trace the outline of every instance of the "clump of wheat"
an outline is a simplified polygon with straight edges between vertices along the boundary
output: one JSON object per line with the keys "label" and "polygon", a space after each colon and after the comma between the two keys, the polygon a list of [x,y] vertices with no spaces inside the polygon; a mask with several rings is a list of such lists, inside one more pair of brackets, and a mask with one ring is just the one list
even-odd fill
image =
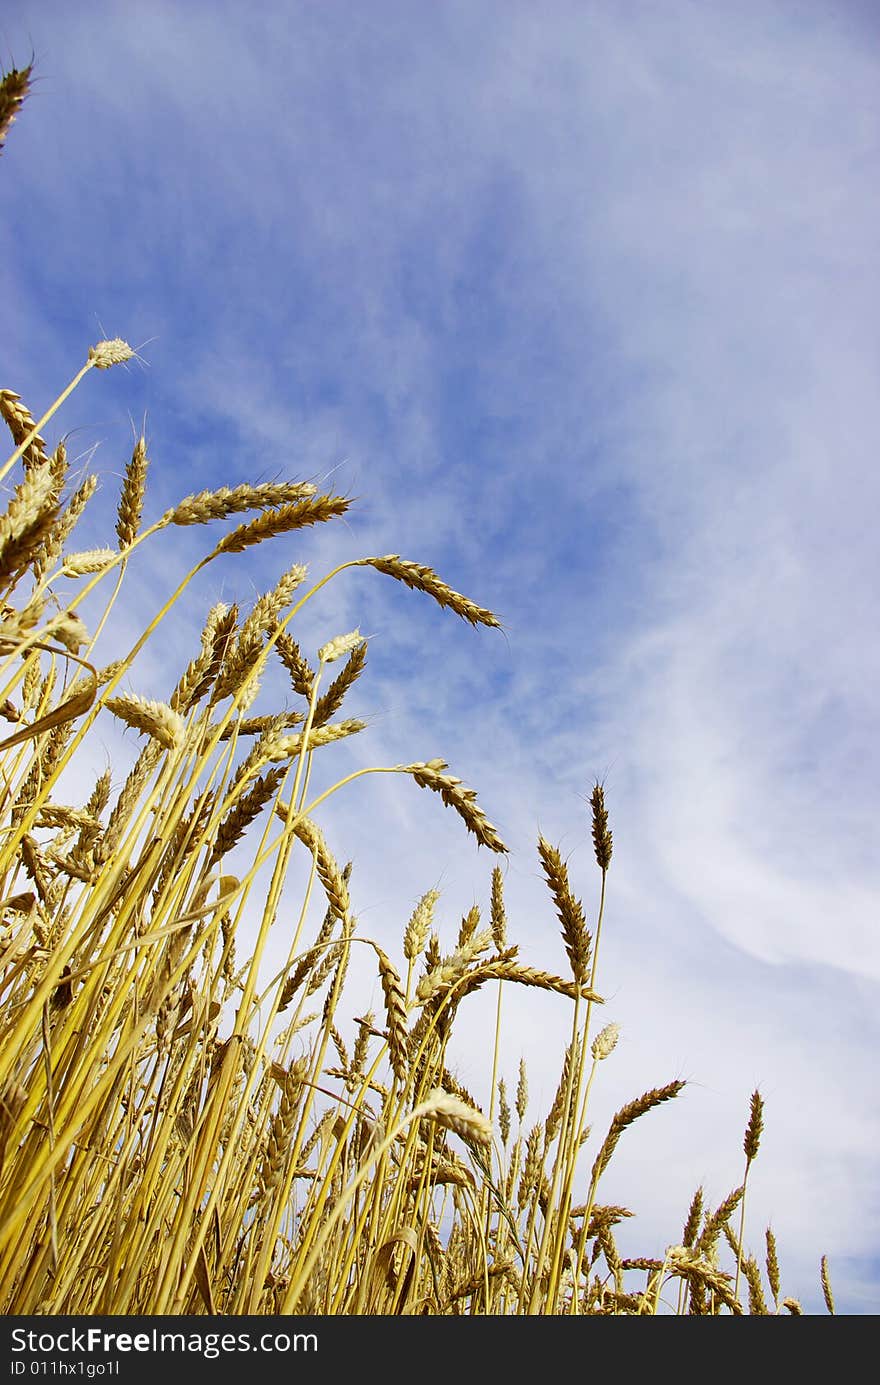
{"label": "clump of wheat", "polygon": [[[344,516],[350,503],[298,478],[191,493],[151,520],[147,442],[139,437],[125,468],[115,516],[115,543],[76,549],[70,542],[98,486],[90,475],[71,494],[63,442],[50,451],[46,426],[89,372],[127,363],[135,353],[118,337],[92,346],[80,371],[38,418],[12,389],[0,389],[0,417],[13,441],[0,529],[1,819],[0,845],[0,1310],[8,1314],[645,1314],[801,1314],[799,1301],[783,1294],[775,1234],[766,1229],[764,1271],[745,1241],[746,1190],[763,1129],[763,1099],[751,1096],[743,1182],[712,1211],[698,1188],[677,1241],[661,1254],[622,1258],[613,1232],[631,1211],[599,1200],[603,1178],[624,1133],[683,1090],[677,1079],[623,1103],[600,1141],[588,1121],[594,1077],[619,1040],[615,1022],[595,1026],[603,1001],[595,986],[612,844],[603,786],[591,791],[591,832],[602,888],[591,928],[558,849],[541,837],[537,848],[570,968],[566,978],[528,964],[511,941],[501,866],[492,868],[487,911],[475,902],[445,944],[440,891],[426,889],[403,928],[400,967],[387,941],[360,935],[352,867],[335,859],[324,805],[361,774],[402,773],[454,811],[477,843],[500,858],[507,848],[470,790],[441,758],[360,769],[316,792],[315,777],[340,740],[368,731],[366,720],[341,713],[366,664],[367,642],[357,629],[329,638],[313,655],[298,642],[298,615],[344,568],[373,568],[476,626],[499,628],[498,617],[445,583],[432,568],[393,554],[344,562],[306,588],[307,568],[298,560],[245,611],[219,601],[208,611],[194,652],[160,697],[136,693],[141,650],[161,640],[167,618],[200,569]],[[231,521],[133,644],[96,663],[97,631],[109,644],[134,553],[175,527],[199,528]],[[524,1128],[530,1100],[524,1061],[513,1089],[502,1067],[503,994],[522,985],[567,1008],[572,1028],[547,1116]],[[487,1112],[456,1076],[455,1031],[460,1008],[489,986],[498,990]],[[127,772],[114,761],[76,802],[64,787],[112,722],[139,745]],[[382,1008],[347,1016],[353,954],[368,953]],[[29,90],[30,68],[0,81],[0,148]],[[282,676],[296,707],[269,702],[270,672]],[[103,614],[90,632],[79,608],[107,594]],[[820,1277],[828,1312],[835,1310],[826,1258]]]}

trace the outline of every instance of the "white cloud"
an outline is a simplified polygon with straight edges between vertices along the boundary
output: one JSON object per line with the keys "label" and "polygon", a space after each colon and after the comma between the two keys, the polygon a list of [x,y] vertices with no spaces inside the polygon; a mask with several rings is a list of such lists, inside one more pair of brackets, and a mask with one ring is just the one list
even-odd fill
{"label": "white cloud", "polygon": [[[448,582],[503,613],[509,637],[470,629],[373,572],[346,573],[323,594],[301,628],[311,645],[355,624],[376,635],[358,704],[383,713],[351,755],[376,764],[446,754],[514,848],[506,879],[523,952],[556,971],[565,963],[533,847],[538,830],[563,844],[591,895],[589,826],[580,797],[606,772],[616,847],[603,974],[626,1025],[600,1112],[682,1072],[695,1080],[684,1098],[628,1133],[612,1166],[620,1198],[659,1209],[636,1229],[672,1238],[700,1177],[718,1202],[735,1183],[750,1084],[767,1082],[769,1133],[755,1207],[776,1226],[792,1292],[816,1302],[820,1250],[843,1260],[838,1295],[854,1311],[869,1311],[869,1259],[876,1241],[875,1117],[864,1108],[877,1032],[877,799],[876,290],[878,61],[856,13],[680,4],[659,10],[557,4],[551,24],[530,5],[443,6],[424,42],[424,15],[391,6],[371,25],[351,11],[266,6],[252,25],[219,26],[208,6],[110,10],[99,26],[56,6],[50,44],[42,4],[27,19],[51,78],[13,130],[0,174],[10,176],[17,144],[28,164],[27,245],[11,217],[0,238],[28,359],[18,363],[30,396],[61,369],[89,313],[132,317],[131,335],[160,333],[150,372],[77,396],[64,423],[104,421],[119,439],[144,400],[155,422],[156,497],[252,476],[333,474],[332,485],[362,497],[347,527],[309,534],[300,547],[314,577],[340,559],[391,550],[434,564]],[[367,930],[395,941],[417,896],[440,879],[450,931],[475,896],[487,900],[490,863],[437,801],[396,778],[363,779],[333,805],[332,844],[357,862],[351,888]],[[546,1106],[566,1036],[531,996],[510,1003]],[[464,1022],[466,1079],[478,1085],[487,1018]],[[210,573],[243,599],[283,564],[258,574]]]}

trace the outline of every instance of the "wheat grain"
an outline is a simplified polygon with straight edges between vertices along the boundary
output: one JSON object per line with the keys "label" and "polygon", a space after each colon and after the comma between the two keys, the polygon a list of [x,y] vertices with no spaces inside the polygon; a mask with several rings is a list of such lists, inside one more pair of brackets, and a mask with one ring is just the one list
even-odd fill
{"label": "wheat grain", "polygon": [[479,954],[487,949],[491,941],[491,930],[485,930],[471,937],[452,954],[441,962],[420,979],[416,991],[417,1000],[423,1005],[442,992],[448,990],[462,978],[470,964]]}
{"label": "wheat grain", "polygon": [[835,1305],[830,1280],[827,1255],[822,1255],[820,1265],[820,1274],[824,1300],[829,1314],[835,1315]]}
{"label": "wheat grain", "polygon": [[500,629],[500,621],[491,611],[480,607],[458,592],[446,585],[429,566],[402,559],[399,555],[391,554],[385,556],[360,559],[354,565],[369,566],[402,582],[411,589],[419,590],[429,595],[443,607],[450,609],[473,625],[480,624]]}
{"label": "wheat grain", "polygon": [[0,517],[0,578],[7,577],[26,566],[53,528],[58,515],[58,503],[52,471],[49,467],[41,466],[29,470],[15,491],[5,514]]}
{"label": "wheat grain", "polygon": [[319,648],[318,653],[319,662],[323,664],[334,662],[363,644],[359,629],[355,629],[348,633],[335,637]]}
{"label": "wheat grain", "polygon": [[199,525],[213,520],[226,518],[233,514],[255,510],[276,509],[315,495],[316,487],[310,483],[281,482],[283,483],[243,484],[233,488],[223,487],[213,490],[205,490],[188,496],[163,515],[163,523],[181,526]]}
{"label": "wheat grain", "polygon": [[519,1122],[523,1122],[526,1114],[528,1101],[528,1084],[525,1060],[521,1058],[519,1064],[519,1071],[516,1095],[516,1109]]}
{"label": "wheat grain", "polygon": [[750,1105],[750,1116],[743,1142],[743,1147],[747,1162],[751,1163],[757,1155],[763,1128],[763,1101],[756,1089],[751,1096]]}
{"label": "wheat grain", "polygon": [[690,1205],[683,1231],[682,1244],[689,1249],[694,1246],[702,1217],[703,1205],[703,1189],[701,1185],[696,1191]]}
{"label": "wheat grain", "polygon": [[402,1084],[406,1080],[408,1046],[406,1000],[400,978],[391,961],[381,948],[373,944],[379,963],[379,972],[385,1003],[389,1057],[394,1074]]}
{"label": "wheat grain", "polygon": [[780,1291],[780,1276],[776,1240],[772,1229],[768,1227],[765,1234],[766,1246],[766,1267],[767,1277],[774,1303],[778,1304]]}
{"label": "wheat grain", "polygon": [[228,607],[224,602],[218,602],[210,609],[201,637],[201,650],[198,656],[191,661],[181,678],[170,700],[171,709],[184,714],[190,711],[209,691],[219,672],[237,622],[238,611],[236,606]]}
{"label": "wheat grain", "polygon": [[485,1117],[458,1097],[437,1088],[429,1093],[422,1107],[425,1116],[457,1134],[468,1143],[474,1142],[486,1145],[491,1144],[492,1130],[491,1125]]}
{"label": "wheat grain", "polygon": [[506,946],[506,934],[507,924],[503,893],[503,876],[500,866],[494,866],[492,873],[491,896],[491,907],[490,914],[493,939],[496,951],[503,952]]}
{"label": "wheat grain", "polygon": [[[264,761],[280,761],[294,758],[299,755],[358,733],[366,728],[366,722],[356,719],[349,719],[342,721],[311,729],[307,738],[304,732],[293,735],[282,735],[276,732],[265,738],[260,749],[260,758]],[[289,810],[285,804],[279,804],[279,814],[285,817]]]}
{"label": "wheat grain", "polygon": [[0,389],[0,416],[5,420],[17,448],[30,437],[30,441],[22,455],[22,465],[25,470],[46,463],[46,445],[44,440],[36,431],[35,421],[26,407],[21,402],[20,396],[11,390]]}
{"label": "wheat grain", "polygon": [[604,788],[597,782],[594,786],[591,797],[592,817],[592,833],[596,860],[603,872],[608,870],[612,854],[612,835],[607,825],[608,815],[605,807]]}
{"label": "wheat grain", "polygon": [[479,925],[481,915],[478,905],[473,905],[466,915],[462,917],[457,943],[459,949],[464,948],[474,936]]}
{"label": "wheat grain", "polygon": [[749,1290],[749,1315],[768,1316],[769,1312],[764,1295],[760,1275],[760,1270],[756,1259],[750,1255],[742,1258],[742,1267]]}
{"label": "wheat grain", "polygon": [[277,792],[285,775],[283,769],[273,769],[256,779],[250,789],[238,799],[221,823],[208,859],[209,866],[214,864],[239,843],[248,828],[269,801]]}
{"label": "wheat grain", "polygon": [[89,349],[88,360],[95,368],[103,370],[109,369],[116,365],[125,363],[134,356],[134,351],[125,341],[119,338],[101,341]]}
{"label": "wheat grain", "polygon": [[537,1123],[530,1131],[526,1141],[526,1150],[524,1158],[522,1172],[517,1193],[517,1201],[520,1211],[527,1204],[537,1186],[543,1161],[541,1152],[543,1127]]}
{"label": "wheat grain", "polygon": [[98,477],[91,473],[83,482],[74,493],[66,507],[59,516],[51,537],[51,544],[48,551],[50,556],[43,560],[45,567],[55,559],[50,555],[60,553],[63,547],[79,520],[98,487]]}
{"label": "wheat grain", "polygon": [[607,1136],[595,1160],[591,1176],[591,1180],[594,1185],[607,1167],[616,1146],[622,1133],[632,1122],[658,1105],[676,1097],[683,1089],[686,1084],[683,1080],[676,1080],[661,1088],[650,1090],[638,1098],[622,1107],[614,1116]]}
{"label": "wheat grain", "polygon": [[744,1185],[741,1185],[730,1193],[711,1215],[707,1215],[702,1233],[696,1243],[695,1250],[699,1253],[708,1255],[712,1252],[722,1228],[739,1205],[744,1193]]}
{"label": "wheat grain", "polygon": [[697,1279],[707,1286],[735,1315],[742,1314],[742,1307],[734,1297],[729,1286],[730,1276],[722,1273],[691,1249],[683,1246],[678,1246],[667,1249],[666,1260],[673,1272],[689,1279]]}
{"label": "wheat grain", "polygon": [[343,668],[325,692],[315,703],[312,722],[313,726],[319,727],[325,724],[339,709],[348,690],[361,674],[365,665],[367,645],[363,640],[352,651]]}
{"label": "wheat grain", "polygon": [[406,926],[403,947],[404,956],[409,962],[417,959],[424,947],[432,923],[435,906],[440,897],[439,891],[431,889],[421,897]]}
{"label": "wheat grain", "polygon": [[411,774],[417,784],[440,794],[443,802],[457,812],[469,830],[476,836],[479,843],[498,853],[506,853],[507,849],[475,801],[475,791],[465,788],[459,778],[445,773],[449,766],[443,759],[435,759],[430,761],[396,766],[397,771]]}
{"label": "wheat grain", "polygon": [[175,749],[183,743],[185,724],[181,716],[164,702],[148,699],[135,694],[124,694],[107,700],[106,707],[116,716],[130,726],[151,736],[167,749]]}
{"label": "wheat grain", "polygon": [[575,981],[580,985],[586,982],[588,975],[592,939],[587,929],[582,905],[572,894],[569,886],[567,869],[557,849],[551,846],[544,838],[540,836],[538,848],[547,881],[553,895],[562,928],[563,938]]}
{"label": "wheat grain", "polygon": [[218,556],[223,553],[239,553],[268,539],[312,525],[326,522],[344,514],[350,506],[350,502],[342,497],[318,496],[276,508],[266,510],[255,519],[237,527],[217,544],[211,556]]}
{"label": "wheat grain", "polygon": [[133,544],[139,532],[146,486],[146,478],[149,462],[146,453],[145,437],[141,436],[136,443],[124,477],[118,506],[116,530],[120,551],[124,551]]}
{"label": "wheat grain", "polygon": [[298,815],[294,822],[294,832],[313,854],[318,874],[324,888],[330,909],[341,922],[345,923],[350,910],[350,898],[345,878],[329,850],[323,834],[314,822],[307,818]]}
{"label": "wheat grain", "polygon": [[315,675],[302,654],[299,646],[288,631],[282,631],[276,638],[275,647],[290,676],[294,691],[305,698],[310,699]]}
{"label": "wheat grain", "polygon": [[616,1046],[619,1037],[621,1026],[613,1022],[605,1026],[594,1038],[591,1048],[593,1058],[597,1061],[603,1060],[609,1056]]}
{"label": "wheat grain", "polygon": [[93,574],[101,571],[107,567],[116,557],[114,550],[107,548],[98,548],[65,555],[63,565],[64,576],[75,577]]}
{"label": "wheat grain", "polygon": [[501,1134],[502,1143],[506,1148],[510,1135],[511,1113],[507,1097],[505,1082],[503,1076],[499,1081],[498,1087],[499,1103],[499,1130]]}

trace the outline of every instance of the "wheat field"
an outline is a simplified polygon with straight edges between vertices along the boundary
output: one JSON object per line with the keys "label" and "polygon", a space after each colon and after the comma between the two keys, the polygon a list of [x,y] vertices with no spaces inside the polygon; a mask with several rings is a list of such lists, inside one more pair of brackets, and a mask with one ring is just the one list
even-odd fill
{"label": "wheat field", "polygon": [[[473,626],[496,628],[499,618],[418,562],[392,553],[345,562],[315,580],[297,563],[245,610],[220,602],[208,610],[186,666],[168,671],[164,699],[137,695],[139,658],[208,563],[246,564],[253,548],[343,517],[351,502],[299,478],[188,494],[150,523],[147,442],[140,436],[126,465],[107,546],[78,549],[76,531],[98,486],[94,474],[72,483],[65,441],[47,441],[68,396],[89,372],[120,367],[135,354],[125,340],[100,340],[51,406],[33,414],[12,387],[0,389],[0,413],[11,438],[0,517],[2,838],[0,845],[0,1311],[6,1314],[800,1315],[802,1308],[781,1283],[775,1234],[747,1226],[747,1193],[763,1130],[763,1099],[756,1089],[744,1118],[741,1182],[718,1202],[697,1187],[674,1244],[622,1258],[614,1234],[633,1209],[603,1201],[602,1180],[621,1138],[650,1140],[651,1110],[679,1096],[681,1079],[623,1100],[606,1131],[591,1129],[591,1090],[608,1075],[619,1030],[604,1017],[599,947],[614,845],[603,784],[590,794],[595,904],[583,905],[558,847],[539,837],[536,854],[569,964],[565,977],[533,968],[509,937],[501,866],[506,847],[472,791],[443,759],[363,767],[318,793],[311,788],[314,756],[366,727],[343,710],[347,694],[365,670],[367,642],[358,631],[332,632],[316,651],[297,643],[297,617],[344,568],[364,568],[364,580],[391,579]],[[332,798],[360,775],[396,775],[401,795],[425,788],[487,852],[486,897],[442,943],[437,890],[426,891],[391,954],[357,927],[356,877],[332,835]],[[525,1063],[511,1092],[497,1073],[506,991],[518,985],[549,991],[570,1017],[570,1036],[550,1110],[532,1110]],[[132,645],[124,640],[127,563],[138,549],[172,543],[179,528],[198,528],[203,553]],[[487,1111],[458,1082],[449,1054],[459,1010],[477,990],[497,995]],[[138,736],[139,754],[119,784],[104,770],[80,803],[64,793],[109,718]],[[306,883],[282,968],[267,968],[283,890],[296,864]],[[377,1013],[351,1014],[345,984],[352,956],[367,957],[384,1004]],[[7,72],[0,86],[0,147],[19,113],[33,76],[27,68]],[[267,708],[259,698],[268,668],[283,674],[296,710]],[[827,1310],[835,1311],[826,1259],[819,1270]],[[93,661],[98,635],[113,661]]]}

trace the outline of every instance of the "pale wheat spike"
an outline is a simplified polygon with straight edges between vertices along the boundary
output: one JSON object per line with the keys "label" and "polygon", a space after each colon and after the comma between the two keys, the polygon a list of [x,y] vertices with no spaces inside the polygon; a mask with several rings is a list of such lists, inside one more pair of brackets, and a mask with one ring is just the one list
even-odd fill
{"label": "pale wheat spike", "polygon": [[440,897],[439,891],[432,889],[425,893],[419,901],[405,929],[403,949],[404,956],[408,961],[415,960],[421,953],[424,948],[433,919],[434,909]]}
{"label": "pale wheat spike", "polygon": [[487,1145],[491,1144],[492,1128],[487,1118],[469,1106],[459,1098],[437,1088],[429,1093],[424,1104],[424,1115],[457,1134],[466,1141]]}
{"label": "pale wheat spike", "polygon": [[76,655],[82,647],[90,641],[87,629],[81,618],[73,612],[65,611],[51,618],[45,627],[44,632],[46,638],[52,637],[72,653]]}
{"label": "pale wheat spike", "polygon": [[350,632],[333,638],[322,646],[318,651],[319,662],[327,664],[334,662],[351,652],[363,643],[359,629],[356,628]]}
{"label": "pale wheat spike", "polygon": [[395,766],[397,771],[411,774],[417,784],[440,794],[442,801],[457,812],[469,830],[476,836],[479,843],[498,853],[506,853],[507,849],[495,830],[475,801],[475,791],[464,787],[460,778],[444,773],[449,767],[443,759],[435,759],[431,761]]}
{"label": "pale wheat spike", "polygon": [[152,739],[141,751],[126,779],[109,816],[106,830],[100,844],[99,856],[102,861],[108,859],[120,842],[123,832],[144,787],[161,759],[162,748],[159,742]]}
{"label": "pale wheat spike", "polygon": [[595,1037],[592,1043],[591,1050],[593,1058],[598,1061],[603,1060],[609,1056],[616,1046],[621,1029],[620,1024],[612,1022],[605,1026]]}
{"label": "pale wheat spike", "polygon": [[35,825],[39,827],[77,829],[88,829],[95,832],[100,830],[100,823],[93,815],[86,811],[75,809],[66,805],[44,804],[38,811]]}
{"label": "pale wheat spike", "polygon": [[374,1032],[375,1014],[368,1010],[367,1014],[357,1019],[358,1031],[355,1041],[348,1077],[349,1085],[353,1089],[356,1084],[355,1080],[364,1070],[368,1053],[370,1040]]}
{"label": "pale wheat spike", "polygon": [[519,1121],[521,1125],[526,1115],[528,1100],[528,1084],[525,1060],[521,1058],[519,1064],[519,1071],[516,1095],[516,1110]]}
{"label": "pale wheat spike", "polygon": [[181,678],[170,700],[171,707],[176,711],[187,713],[207,693],[219,671],[237,621],[237,608],[218,601],[210,610],[201,637],[201,652],[190,663]]}
{"label": "pale wheat spike", "polygon": [[358,678],[363,670],[366,660],[367,642],[363,641],[353,649],[340,672],[330,685],[325,693],[320,696],[315,704],[313,715],[313,726],[318,727],[324,725],[339,709],[348,690]]}
{"label": "pale wheat spike", "polygon": [[487,949],[491,941],[491,930],[484,930],[471,937],[449,957],[444,960],[420,979],[416,992],[419,1002],[424,1004],[442,991],[448,989],[463,977],[470,964],[479,954]]}
{"label": "pale wheat spike", "polygon": [[101,341],[89,349],[88,360],[94,367],[103,370],[109,369],[118,364],[124,363],[131,359],[135,354],[132,348],[123,340],[118,338]]}
{"label": "pale wheat spike", "polygon": [[502,1144],[506,1147],[510,1136],[511,1112],[507,1096],[505,1080],[501,1077],[498,1084],[499,1108],[499,1129],[502,1140]]}
{"label": "pale wheat spike", "polygon": [[149,735],[167,749],[174,749],[183,743],[185,728],[183,718],[168,705],[159,701],[147,699],[135,694],[123,694],[107,701],[105,705],[116,716],[130,726]]}
{"label": "pale wheat spike", "polygon": [[281,482],[283,483],[243,484],[233,488],[223,487],[213,490],[205,490],[188,496],[163,515],[163,522],[181,526],[197,525],[251,510],[261,510],[285,506],[310,497],[316,493],[316,487],[310,483]]}
{"label": "pale wheat spike", "polygon": [[266,633],[275,629],[280,611],[289,604],[295,592],[306,576],[307,568],[298,562],[283,574],[272,590],[260,596],[245,620],[236,639],[227,642],[223,666],[217,677],[212,699],[215,704],[227,696],[235,695],[241,687],[247,674],[260,660],[263,650],[263,638]]}
{"label": "pale wheat spike", "polygon": [[108,548],[85,550],[65,555],[63,562],[63,572],[65,576],[76,577],[98,573],[108,566],[117,556],[115,550]]}
{"label": "pale wheat spike", "polygon": [[305,1073],[304,1064],[293,1066],[283,1079],[275,1078],[281,1087],[281,1098],[278,1110],[272,1120],[258,1182],[260,1200],[270,1198],[281,1180],[286,1160],[291,1148],[294,1122],[298,1111]]}
{"label": "pale wheat spike", "polygon": [[15,121],[29,90],[32,64],[22,69],[12,69],[4,75],[0,81],[0,152],[2,152],[9,129]]}
{"label": "pale wheat spike", "polygon": [[118,538],[120,551],[124,551],[133,544],[139,532],[146,486],[146,478],[149,462],[146,453],[145,437],[141,436],[136,443],[124,477],[118,505],[116,531]]}
{"label": "pale wheat spike", "polygon": [[403,559],[399,555],[392,554],[379,557],[372,557],[359,560],[355,565],[371,566],[377,570],[402,582],[411,589],[419,590],[429,595],[443,607],[450,609],[473,625],[480,624],[500,629],[500,621],[490,610],[480,607],[442,581],[430,567]]}

